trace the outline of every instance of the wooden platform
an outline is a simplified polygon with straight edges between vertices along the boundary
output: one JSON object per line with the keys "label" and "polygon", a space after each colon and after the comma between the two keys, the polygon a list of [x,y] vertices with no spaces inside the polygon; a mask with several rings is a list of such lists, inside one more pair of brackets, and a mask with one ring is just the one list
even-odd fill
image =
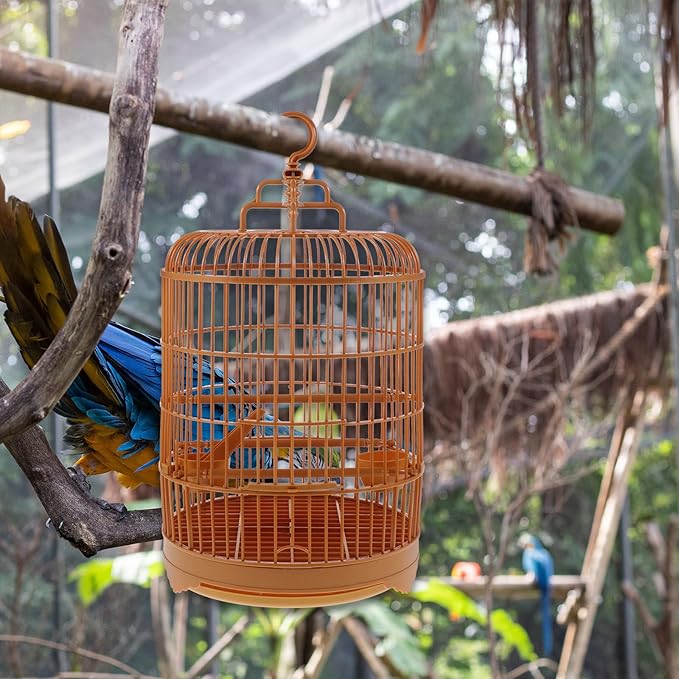
{"label": "wooden platform", "polygon": [[[507,599],[523,599],[536,598],[539,594],[533,575],[499,575],[494,578],[492,585],[494,597]],[[488,579],[485,575],[464,580],[450,577],[428,578],[424,577],[416,579],[415,588],[418,584],[425,585],[431,578],[453,586],[474,598],[482,598]],[[585,582],[579,575],[555,575],[551,577],[552,595],[553,599],[558,600],[564,599],[570,590],[584,590]]]}

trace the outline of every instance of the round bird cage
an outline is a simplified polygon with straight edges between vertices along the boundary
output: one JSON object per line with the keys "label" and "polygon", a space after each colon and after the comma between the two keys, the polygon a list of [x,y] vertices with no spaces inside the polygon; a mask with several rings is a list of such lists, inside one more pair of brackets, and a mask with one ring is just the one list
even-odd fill
{"label": "round bird cage", "polygon": [[[395,233],[348,232],[343,207],[332,200],[326,182],[305,179],[299,163],[316,147],[316,129],[307,115],[284,114],[305,121],[311,137],[306,147],[290,156],[281,180],[265,180],[258,185],[255,200],[242,207],[239,230],[195,232],[184,236],[170,249],[162,275],[162,412],[160,462],[164,547],[168,577],[175,592],[189,589],[212,598],[241,604],[290,607],[323,605],[358,600],[390,589],[409,590],[417,569],[423,463],[422,314],[424,276],[414,247]],[[334,210],[340,219],[337,230],[309,230],[298,227],[300,210]],[[253,209],[279,209],[274,229],[247,228],[247,218]],[[272,200],[263,196],[274,186],[283,187],[283,199]]]}

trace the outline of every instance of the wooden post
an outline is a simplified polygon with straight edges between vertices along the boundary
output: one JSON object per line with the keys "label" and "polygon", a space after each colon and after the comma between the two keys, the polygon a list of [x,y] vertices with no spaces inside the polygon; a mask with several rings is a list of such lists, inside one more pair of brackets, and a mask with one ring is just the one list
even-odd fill
{"label": "wooden post", "polygon": [[610,449],[582,571],[582,577],[586,584],[583,597],[574,597],[563,606],[571,610],[564,615],[569,621],[556,679],[580,679],[591,634],[627,491],[628,478],[635,460],[643,425],[643,415],[646,393],[640,389],[618,418]]}

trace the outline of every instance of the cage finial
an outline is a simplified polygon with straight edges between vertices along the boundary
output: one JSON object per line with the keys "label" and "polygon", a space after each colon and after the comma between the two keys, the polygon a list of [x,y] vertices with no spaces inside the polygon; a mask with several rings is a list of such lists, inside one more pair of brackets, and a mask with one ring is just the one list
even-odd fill
{"label": "cage finial", "polygon": [[[287,230],[294,233],[297,228],[297,222],[300,209],[323,209],[336,211],[338,218],[338,230],[342,233],[346,231],[346,216],[343,206],[331,199],[329,187],[325,181],[318,179],[305,179],[299,163],[312,153],[317,143],[317,131],[313,120],[308,116],[300,112],[286,112],[281,115],[302,121],[308,130],[308,139],[305,146],[289,155],[285,168],[282,173],[282,179],[267,179],[260,182],[256,188],[254,200],[245,203],[240,211],[239,232],[244,234],[247,230],[247,216],[249,211],[253,209],[283,209],[287,211]],[[266,187],[283,185],[284,189],[283,201],[264,200],[263,192]],[[302,200],[302,190],[305,185],[318,187],[322,196],[322,200],[318,199],[306,202]]]}
{"label": "cage finial", "polygon": [[317,141],[317,132],[315,124],[310,117],[303,113],[294,111],[282,113],[285,117],[301,120],[307,128],[309,135],[307,143],[304,147],[290,154],[283,172],[283,183],[285,187],[285,200],[288,216],[288,226],[291,233],[296,230],[301,198],[300,192],[303,182],[303,173],[299,166],[300,161],[307,157],[315,148]]}
{"label": "cage finial", "polygon": [[309,136],[307,143],[303,148],[290,154],[287,160],[286,167],[284,171],[284,176],[290,176],[287,172],[293,171],[297,177],[299,172],[299,162],[310,155],[316,147],[317,141],[317,132],[316,127],[312,119],[307,115],[303,113],[294,111],[290,111],[282,114],[284,116],[289,118],[301,120],[307,128]]}

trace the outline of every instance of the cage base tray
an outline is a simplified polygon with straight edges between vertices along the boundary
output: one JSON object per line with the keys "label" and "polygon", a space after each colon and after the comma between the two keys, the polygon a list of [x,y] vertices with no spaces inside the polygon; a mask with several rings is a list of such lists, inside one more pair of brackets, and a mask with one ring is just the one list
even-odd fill
{"label": "cage base tray", "polygon": [[395,509],[364,499],[346,497],[340,514],[341,498],[316,496],[296,497],[292,500],[282,497],[246,497],[228,496],[194,504],[191,509],[192,521],[183,510],[174,514],[175,541],[165,538],[163,547],[168,578],[174,591],[190,590],[213,599],[246,605],[277,607],[305,607],[346,603],[370,597],[390,589],[409,591],[416,574],[419,549],[417,538],[407,539],[410,529],[408,516]]}

